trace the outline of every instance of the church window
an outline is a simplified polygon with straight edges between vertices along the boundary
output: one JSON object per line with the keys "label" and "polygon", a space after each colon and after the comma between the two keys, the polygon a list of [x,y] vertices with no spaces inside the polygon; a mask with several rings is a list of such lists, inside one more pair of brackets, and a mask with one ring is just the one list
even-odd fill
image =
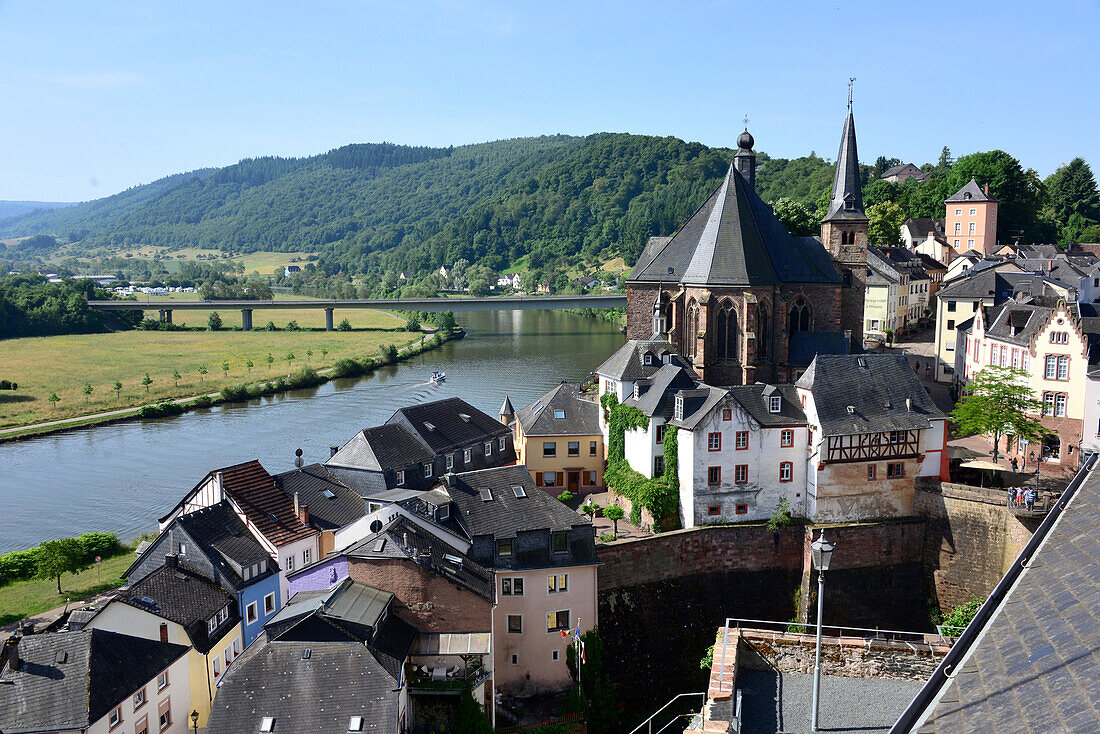
{"label": "church window", "polygon": [[771,358],[770,327],[770,317],[767,304],[763,302],[759,302],[757,309],[757,323],[756,336],[757,352],[758,358],[766,360]]}
{"label": "church window", "polygon": [[791,333],[802,331],[811,331],[811,326],[812,318],[809,304],[804,300],[800,298],[791,307],[789,313],[789,327],[788,331]]}
{"label": "church window", "polygon": [[693,358],[696,356],[696,347],[699,319],[699,307],[693,299],[689,304],[687,311],[687,328],[684,335],[684,351],[686,357]]}
{"label": "church window", "polygon": [[739,351],[738,324],[738,314],[731,301],[726,300],[721,304],[716,319],[716,355],[718,359],[737,359]]}

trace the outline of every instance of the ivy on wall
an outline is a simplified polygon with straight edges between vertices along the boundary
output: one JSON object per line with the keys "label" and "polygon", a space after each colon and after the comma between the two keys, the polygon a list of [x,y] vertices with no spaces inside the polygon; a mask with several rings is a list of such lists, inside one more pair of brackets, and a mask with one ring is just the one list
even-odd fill
{"label": "ivy on wall", "polygon": [[632,502],[630,522],[635,525],[640,525],[642,508],[647,509],[657,521],[676,516],[678,508],[678,490],[676,440],[676,427],[667,426],[664,440],[665,452],[665,472],[662,478],[650,479],[631,468],[625,458],[625,432],[629,429],[649,429],[649,418],[638,409],[620,404],[614,393],[608,392],[600,398],[609,426],[608,451],[608,465],[604,475],[607,485]]}

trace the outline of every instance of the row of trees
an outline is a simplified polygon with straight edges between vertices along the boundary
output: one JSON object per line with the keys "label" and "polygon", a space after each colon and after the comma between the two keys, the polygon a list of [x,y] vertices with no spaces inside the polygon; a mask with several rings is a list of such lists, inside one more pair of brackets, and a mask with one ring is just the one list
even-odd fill
{"label": "row of trees", "polygon": [[141,322],[142,314],[137,311],[126,311],[108,314],[90,309],[87,304],[88,299],[107,299],[114,296],[88,280],[66,280],[59,283],[50,283],[40,275],[8,275],[0,278],[0,339],[18,337],[101,332],[113,327],[132,328]]}

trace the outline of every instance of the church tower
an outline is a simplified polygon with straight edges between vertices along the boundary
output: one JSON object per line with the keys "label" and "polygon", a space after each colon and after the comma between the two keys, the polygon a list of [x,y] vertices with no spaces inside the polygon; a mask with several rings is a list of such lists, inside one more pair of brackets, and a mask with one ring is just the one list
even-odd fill
{"label": "church tower", "polygon": [[848,111],[842,134],[828,211],[821,225],[821,240],[843,279],[840,316],[841,328],[851,333],[853,339],[862,342],[867,268],[868,222],[863,203],[851,95],[851,86],[849,85]]}

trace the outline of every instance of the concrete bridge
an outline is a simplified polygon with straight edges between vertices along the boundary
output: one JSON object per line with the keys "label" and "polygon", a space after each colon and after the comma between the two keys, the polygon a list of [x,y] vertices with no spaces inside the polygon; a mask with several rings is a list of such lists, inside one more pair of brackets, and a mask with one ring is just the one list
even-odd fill
{"label": "concrete bridge", "polygon": [[159,312],[160,321],[171,323],[174,310],[240,310],[242,315],[242,330],[247,331],[252,329],[252,314],[254,310],[324,309],[326,319],[326,330],[333,331],[334,311],[338,309],[402,310],[439,313],[446,312],[512,310],[546,310],[627,307],[626,294],[596,294],[590,295],[491,297],[479,298],[365,299],[343,300],[323,300],[317,299],[257,301],[252,300],[138,301],[126,300],[88,301],[89,307],[103,311],[154,310]]}

